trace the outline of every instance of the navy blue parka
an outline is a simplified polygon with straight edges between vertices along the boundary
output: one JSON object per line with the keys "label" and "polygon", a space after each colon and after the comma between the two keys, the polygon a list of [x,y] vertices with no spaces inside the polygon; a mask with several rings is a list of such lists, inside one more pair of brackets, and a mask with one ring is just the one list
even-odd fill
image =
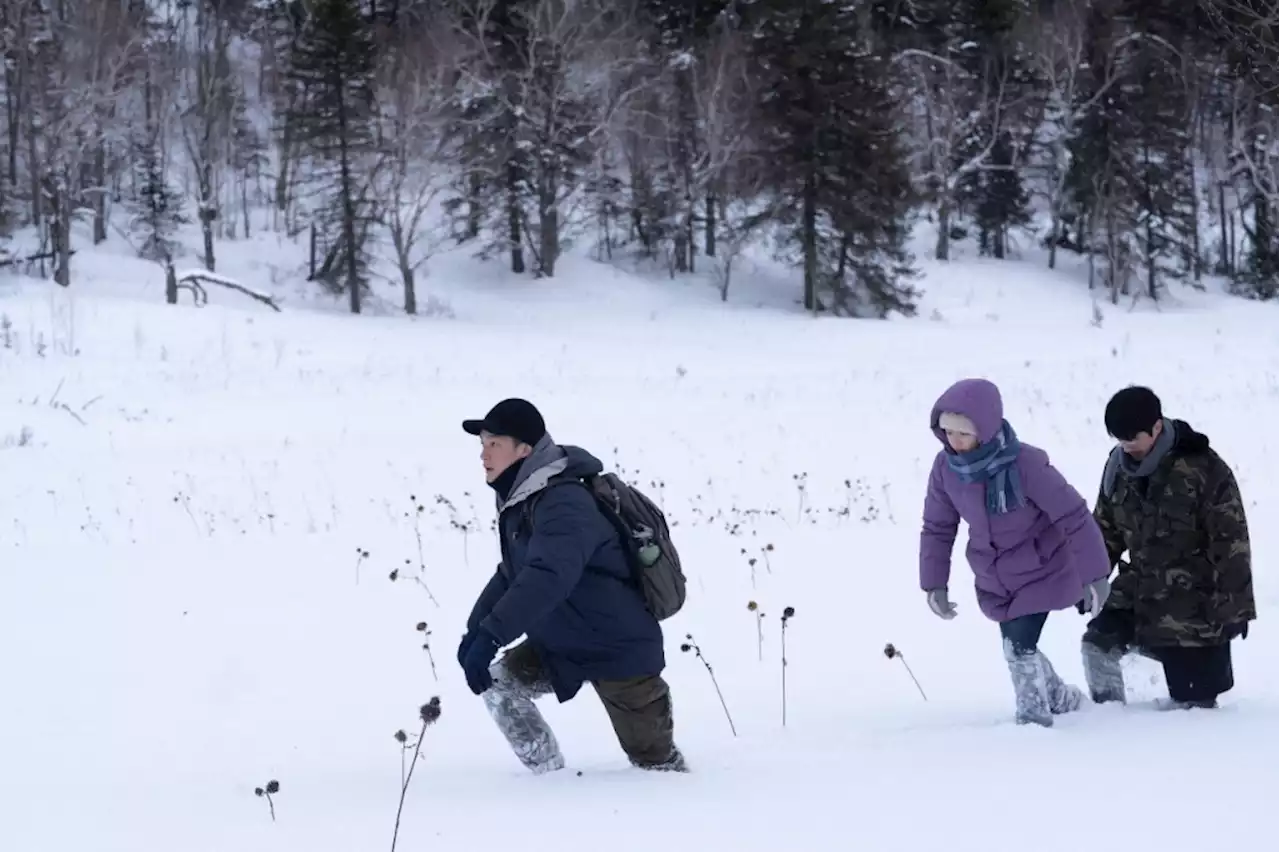
{"label": "navy blue parka", "polygon": [[[476,601],[467,623],[468,629],[483,628],[504,646],[524,635],[539,654],[561,703],[575,696],[584,682],[628,679],[659,674],[666,667],[662,631],[634,583],[618,533],[585,487],[573,481],[603,471],[602,463],[583,448],[557,445],[547,434],[524,461],[505,499],[498,499],[498,527],[504,559]],[[535,497],[530,514],[525,503]]]}

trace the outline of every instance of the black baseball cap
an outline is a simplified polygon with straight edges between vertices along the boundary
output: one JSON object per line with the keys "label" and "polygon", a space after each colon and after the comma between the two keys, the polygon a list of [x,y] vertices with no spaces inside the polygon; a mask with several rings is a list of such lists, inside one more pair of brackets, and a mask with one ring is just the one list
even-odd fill
{"label": "black baseball cap", "polygon": [[464,431],[469,434],[479,436],[483,431],[495,435],[511,437],[528,445],[536,445],[546,434],[545,423],[541,414],[533,404],[525,400],[517,398],[509,398],[498,403],[481,419],[465,419],[462,424]]}

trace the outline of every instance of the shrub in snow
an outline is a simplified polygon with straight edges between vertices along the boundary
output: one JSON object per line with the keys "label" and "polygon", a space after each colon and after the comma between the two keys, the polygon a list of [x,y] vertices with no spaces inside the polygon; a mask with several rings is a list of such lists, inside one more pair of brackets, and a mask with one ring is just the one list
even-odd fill
{"label": "shrub in snow", "polygon": [[[434,696],[419,709],[420,733],[411,743],[405,731],[399,730],[395,733],[394,738],[400,746],[401,754],[402,785],[396,814],[391,847],[391,852],[395,850],[407,791],[415,768],[420,757],[422,744],[427,728],[434,724],[440,718],[441,710],[439,696]],[[411,750],[413,758],[408,758]]]}
{"label": "shrub in snow", "polygon": [[681,651],[686,653],[691,652],[702,662],[712,682],[725,714],[732,733],[736,737],[736,729],[719,685],[711,666],[694,640],[692,634],[686,634],[686,642],[681,645]]}

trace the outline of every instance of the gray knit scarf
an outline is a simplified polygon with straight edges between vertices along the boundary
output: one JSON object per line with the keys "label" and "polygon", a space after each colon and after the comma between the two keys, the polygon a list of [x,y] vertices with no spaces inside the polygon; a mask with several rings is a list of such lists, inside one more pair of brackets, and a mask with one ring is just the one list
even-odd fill
{"label": "gray knit scarf", "polygon": [[1114,491],[1118,475],[1122,474],[1127,478],[1148,478],[1157,468],[1174,445],[1175,439],[1175,427],[1169,419],[1163,419],[1161,431],[1150,451],[1141,461],[1135,460],[1126,454],[1118,444],[1112,451],[1104,468],[1103,483],[1103,493],[1109,499]]}

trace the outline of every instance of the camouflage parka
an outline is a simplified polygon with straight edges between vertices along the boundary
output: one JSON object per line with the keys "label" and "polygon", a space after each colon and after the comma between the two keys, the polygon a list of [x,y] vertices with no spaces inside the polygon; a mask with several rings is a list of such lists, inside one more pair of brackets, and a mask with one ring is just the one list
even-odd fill
{"label": "camouflage parka", "polygon": [[[1105,476],[1093,514],[1105,540],[1111,563],[1120,567],[1105,608],[1127,610],[1134,614],[1137,644],[1144,647],[1217,645],[1227,641],[1256,616],[1251,567],[1251,549],[1243,501],[1231,468],[1209,447],[1209,439],[1182,421],[1168,420],[1175,430],[1174,442],[1149,477],[1114,476],[1114,488],[1109,495]],[[1120,560],[1125,551],[1129,553],[1128,564]]]}

